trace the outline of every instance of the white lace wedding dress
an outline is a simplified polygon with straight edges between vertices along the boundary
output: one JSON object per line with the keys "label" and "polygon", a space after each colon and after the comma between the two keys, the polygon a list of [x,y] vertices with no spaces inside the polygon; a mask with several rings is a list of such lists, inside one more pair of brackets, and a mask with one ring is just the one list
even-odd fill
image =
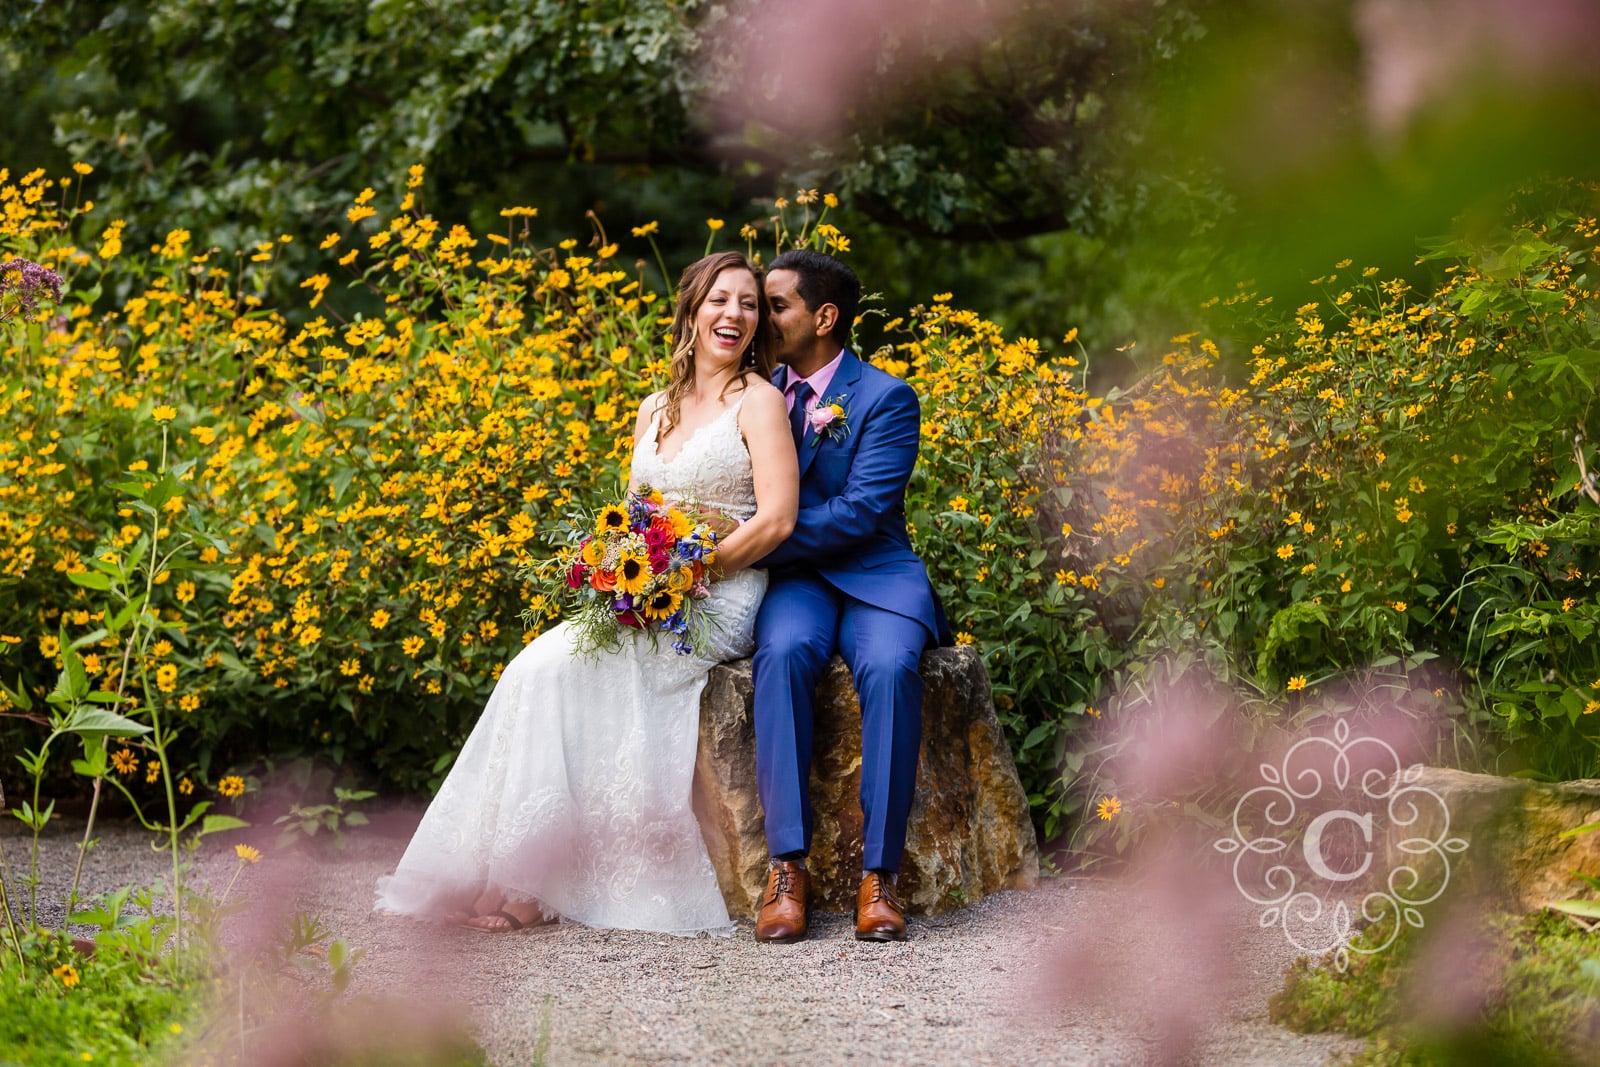
{"label": "white lace wedding dress", "polygon": [[[713,584],[706,605],[717,614],[711,649],[705,658],[675,653],[669,641],[631,633],[619,653],[578,654],[566,623],[539,636],[506,667],[481,716],[392,876],[378,881],[378,909],[425,919],[467,910],[487,886],[515,901],[537,900],[548,913],[592,927],[637,929],[685,935],[733,931],[691,804],[701,692],[713,663],[750,654],[756,612],[766,586],[765,571],[744,570]],[[669,462],[657,455],[655,419],[636,448],[634,481],[743,519],[755,513],[751,463],[737,426],[738,401],[692,435]]]}

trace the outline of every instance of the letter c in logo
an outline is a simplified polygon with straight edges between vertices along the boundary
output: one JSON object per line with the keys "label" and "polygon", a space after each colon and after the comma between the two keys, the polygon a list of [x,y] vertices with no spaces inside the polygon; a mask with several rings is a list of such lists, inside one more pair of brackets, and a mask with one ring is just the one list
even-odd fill
{"label": "letter c in logo", "polygon": [[1307,863],[1319,877],[1333,881],[1348,881],[1361,877],[1371,865],[1372,853],[1370,847],[1366,852],[1362,863],[1358,869],[1347,873],[1338,872],[1329,867],[1322,853],[1322,833],[1332,822],[1342,819],[1356,823],[1362,830],[1363,840],[1370,846],[1372,839],[1373,830],[1371,813],[1359,815],[1345,809],[1335,809],[1318,816],[1309,826],[1303,844],[1303,850]]}

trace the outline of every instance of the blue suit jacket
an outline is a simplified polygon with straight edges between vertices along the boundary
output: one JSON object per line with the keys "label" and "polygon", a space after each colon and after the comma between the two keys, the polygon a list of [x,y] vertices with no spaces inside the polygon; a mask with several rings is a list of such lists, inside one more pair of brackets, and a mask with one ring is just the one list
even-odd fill
{"label": "blue suit jacket", "polygon": [[[822,401],[835,401],[845,409],[848,433],[808,434],[799,449],[799,511],[792,535],[756,565],[768,568],[773,581],[795,572],[813,572],[847,595],[923,623],[933,644],[948,642],[949,631],[922,562],[913,550],[906,528],[905,492],[917,458],[920,436],[920,406],[910,385],[862,361],[847,349]],[[789,368],[781,366],[772,379],[780,390],[788,385]]]}

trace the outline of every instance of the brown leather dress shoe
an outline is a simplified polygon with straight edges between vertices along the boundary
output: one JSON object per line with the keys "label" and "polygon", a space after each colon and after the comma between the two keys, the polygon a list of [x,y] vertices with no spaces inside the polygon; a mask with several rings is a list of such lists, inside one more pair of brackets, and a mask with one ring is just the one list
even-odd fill
{"label": "brown leather dress shoe", "polygon": [[906,924],[903,909],[895,895],[890,881],[876,871],[868,871],[858,888],[855,939],[881,942],[906,940]]}
{"label": "brown leather dress shoe", "polygon": [[770,864],[766,890],[756,918],[755,939],[762,942],[788,943],[804,938],[807,930],[808,872],[796,861],[773,860]]}

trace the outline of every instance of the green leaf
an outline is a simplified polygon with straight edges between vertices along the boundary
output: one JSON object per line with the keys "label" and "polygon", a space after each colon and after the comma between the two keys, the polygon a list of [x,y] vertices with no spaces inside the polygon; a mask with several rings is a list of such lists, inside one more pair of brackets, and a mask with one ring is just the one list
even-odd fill
{"label": "green leaf", "polygon": [[337,504],[344,496],[357,473],[356,469],[352,467],[345,467],[334,472],[330,480],[332,491],[331,501]]}
{"label": "green leaf", "polygon": [[1020,746],[1022,751],[1026,751],[1034,747],[1048,738],[1054,730],[1054,722],[1044,722],[1035,726],[1029,733]]}
{"label": "green leaf", "polygon": [[146,503],[152,508],[161,509],[168,501],[181,494],[183,488],[169,470],[147,491],[145,498]]}
{"label": "green leaf", "polygon": [[327,958],[330,967],[336,970],[342,969],[349,958],[349,947],[346,941],[340,940],[331,944],[328,949]]}
{"label": "green leaf", "polygon": [[76,709],[66,725],[64,730],[84,737],[117,736],[134,736],[150,733],[151,727],[102,708],[82,706]]}
{"label": "green leaf", "polygon": [[205,815],[201,828],[197,833],[196,837],[202,837],[211,833],[224,832],[248,827],[250,824],[246,821],[230,815],[216,814]]}
{"label": "green leaf", "polygon": [[1547,906],[1557,911],[1587,919],[1600,919],[1600,901],[1572,901],[1551,902]]}
{"label": "green leaf", "polygon": [[75,772],[86,777],[95,778],[102,777],[106,773],[108,758],[104,744],[97,740],[85,737],[81,739],[85,755],[84,759],[72,761],[72,765]]}
{"label": "green leaf", "polygon": [[70,646],[73,650],[96,644],[108,636],[108,631],[102,627],[79,637],[73,641]]}
{"label": "green leaf", "polygon": [[145,595],[141,593],[128,601],[107,625],[108,632],[113,636],[118,635],[144,604]]}
{"label": "green leaf", "polygon": [[63,670],[57,684],[56,691],[52,696],[62,695],[72,702],[81,702],[87,697],[91,689],[83,659],[66,639],[65,628],[61,632],[61,645],[60,652],[63,662]]}
{"label": "green leaf", "polygon": [[1557,835],[1558,839],[1575,837],[1592,832],[1600,831],[1600,821],[1594,821],[1582,825],[1562,832]]}
{"label": "green leaf", "polygon": [[3,691],[12,704],[25,712],[33,709],[33,701],[19,675],[15,690],[0,682],[0,691]]}
{"label": "green leaf", "polygon": [[1002,625],[1007,628],[1011,627],[1030,617],[1033,611],[1033,605],[1024,599]]}
{"label": "green leaf", "polygon": [[67,578],[73,583],[82,587],[102,591],[108,591],[111,585],[110,578],[104,574],[93,571],[69,572]]}

